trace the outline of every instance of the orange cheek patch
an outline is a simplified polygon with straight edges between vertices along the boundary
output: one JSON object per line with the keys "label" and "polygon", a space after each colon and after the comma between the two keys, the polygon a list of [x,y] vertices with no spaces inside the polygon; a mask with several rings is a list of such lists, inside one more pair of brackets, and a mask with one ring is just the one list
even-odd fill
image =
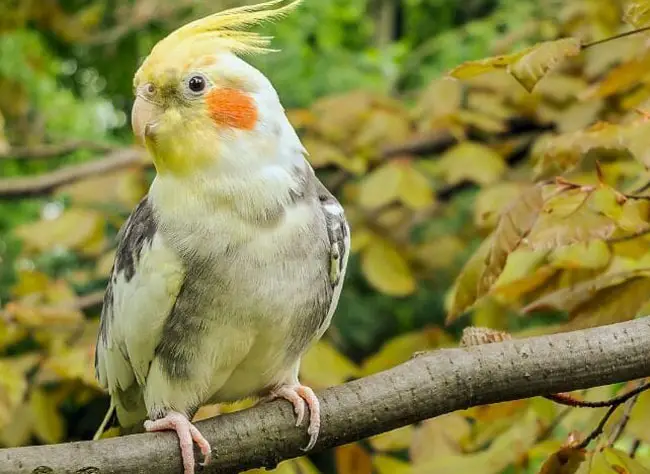
{"label": "orange cheek patch", "polygon": [[254,128],[258,118],[258,111],[253,99],[244,93],[236,89],[226,88],[223,88],[210,91],[206,97],[206,101],[209,113],[214,122],[220,126],[226,126],[239,129],[250,130]]}

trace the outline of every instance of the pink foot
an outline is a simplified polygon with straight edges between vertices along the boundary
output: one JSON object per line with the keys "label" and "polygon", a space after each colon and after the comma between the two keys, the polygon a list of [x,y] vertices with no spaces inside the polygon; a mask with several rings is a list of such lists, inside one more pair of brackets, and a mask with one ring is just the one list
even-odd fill
{"label": "pink foot", "polygon": [[273,390],[270,395],[270,399],[282,398],[287,400],[292,403],[297,418],[295,426],[299,426],[303,421],[305,413],[305,403],[308,407],[310,412],[309,423],[307,432],[310,436],[310,440],[307,446],[302,450],[308,451],[313,448],[317,440],[320,429],[320,404],[318,399],[311,388],[300,384],[294,385],[283,385]]}
{"label": "pink foot", "polygon": [[170,411],[165,417],[154,421],[149,420],[145,421],[144,426],[147,432],[171,430],[175,430],[178,435],[184,469],[184,474],[194,474],[194,462],[193,441],[196,442],[204,456],[204,462],[200,465],[205,465],[209,464],[211,456],[211,448],[209,443],[195,426],[190,422],[186,416],[178,412]]}

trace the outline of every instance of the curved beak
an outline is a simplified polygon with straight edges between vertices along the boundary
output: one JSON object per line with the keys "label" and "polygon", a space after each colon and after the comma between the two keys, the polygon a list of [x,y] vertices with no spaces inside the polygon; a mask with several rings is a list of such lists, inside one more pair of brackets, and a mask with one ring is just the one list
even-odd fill
{"label": "curved beak", "polygon": [[133,132],[139,141],[144,144],[148,139],[152,139],[158,119],[163,112],[163,108],[139,96],[137,96],[132,109],[131,120]]}

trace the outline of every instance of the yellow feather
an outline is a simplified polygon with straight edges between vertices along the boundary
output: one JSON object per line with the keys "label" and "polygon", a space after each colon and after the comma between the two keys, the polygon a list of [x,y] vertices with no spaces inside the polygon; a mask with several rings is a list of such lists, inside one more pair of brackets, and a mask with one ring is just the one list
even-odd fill
{"label": "yellow feather", "polygon": [[199,38],[203,41],[213,41],[214,47],[231,51],[235,53],[263,53],[273,51],[265,47],[270,43],[271,37],[266,37],[254,32],[242,31],[243,29],[265,22],[280,19],[296,8],[303,0],[295,0],[283,6],[279,6],[287,0],[273,0],[259,4],[237,7],[217,13],[208,16],[191,22],[177,29],[162,40],[153,48],[150,57],[170,51],[186,40]]}

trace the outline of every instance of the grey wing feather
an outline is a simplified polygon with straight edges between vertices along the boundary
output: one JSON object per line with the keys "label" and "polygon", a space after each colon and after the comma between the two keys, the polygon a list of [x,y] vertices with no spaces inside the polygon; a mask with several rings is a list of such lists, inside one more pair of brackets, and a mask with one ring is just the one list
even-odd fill
{"label": "grey wing feather", "polygon": [[329,326],[333,315],[337,307],[345,276],[348,261],[350,245],[350,232],[343,208],[337,200],[319,180],[317,186],[317,191],[321,209],[324,215],[330,244],[330,259],[329,278],[332,289],[332,295],[328,311],[318,331],[319,338]]}
{"label": "grey wing feather", "polygon": [[138,422],[145,415],[141,390],[144,383],[159,340],[163,325],[177,297],[184,275],[183,266],[175,252],[166,245],[157,230],[156,217],[146,196],[126,221],[119,234],[115,260],[104,298],[95,358],[95,367],[98,380],[103,387],[107,388],[117,409],[118,418],[123,426]]}

